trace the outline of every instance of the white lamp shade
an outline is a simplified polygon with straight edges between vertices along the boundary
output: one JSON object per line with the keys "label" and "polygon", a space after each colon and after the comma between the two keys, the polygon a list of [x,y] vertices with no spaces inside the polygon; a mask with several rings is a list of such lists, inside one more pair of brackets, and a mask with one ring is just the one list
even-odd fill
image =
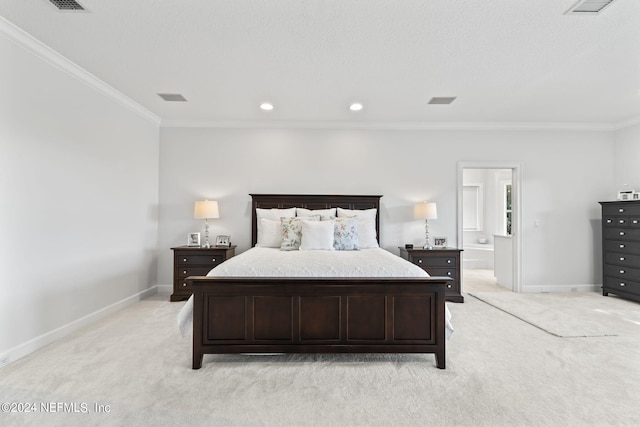
{"label": "white lamp shade", "polygon": [[414,210],[416,219],[426,219],[424,220],[433,219],[437,219],[437,203],[432,203],[423,202],[415,205],[415,209]]}
{"label": "white lamp shade", "polygon": [[204,219],[219,218],[219,212],[218,205],[217,201],[210,201],[207,200],[203,201],[196,201],[194,209],[194,219]]}

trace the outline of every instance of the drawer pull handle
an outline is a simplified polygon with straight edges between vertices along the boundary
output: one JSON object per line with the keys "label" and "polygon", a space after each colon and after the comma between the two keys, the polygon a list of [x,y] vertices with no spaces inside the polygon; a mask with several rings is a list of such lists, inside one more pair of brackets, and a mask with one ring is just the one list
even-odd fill
{"label": "drawer pull handle", "polygon": [[186,283],[183,283],[182,286],[185,287],[187,286]]}
{"label": "drawer pull handle", "polygon": [[450,258],[449,260],[448,258],[447,263],[450,264],[451,262]]}
{"label": "drawer pull handle", "polygon": [[187,258],[183,258],[183,262],[186,262],[187,260]]}
{"label": "drawer pull handle", "polygon": [[639,221],[637,220],[633,220],[633,224],[638,224]]}
{"label": "drawer pull handle", "polygon": [[621,261],[625,261],[626,258],[624,257],[620,257],[619,260]]}
{"label": "drawer pull handle", "polygon": [[451,272],[447,272],[447,275],[450,276],[453,274]]}
{"label": "drawer pull handle", "polygon": [[619,211],[621,213],[625,212],[624,211],[624,208],[620,208]]}
{"label": "drawer pull handle", "polygon": [[214,258],[213,257],[212,262],[216,262],[216,258]]}
{"label": "drawer pull handle", "polygon": [[624,224],[625,222],[625,220],[624,219],[620,219],[619,222],[620,224]]}
{"label": "drawer pull handle", "polygon": [[624,230],[623,232],[622,230],[619,234],[620,236],[624,236],[625,234]]}
{"label": "drawer pull handle", "polygon": [[611,219],[607,219],[606,222],[610,224],[611,222],[612,224],[612,220]]}
{"label": "drawer pull handle", "polygon": [[621,274],[625,274],[625,270],[620,270],[619,273]]}
{"label": "drawer pull handle", "polygon": [[183,273],[186,274],[187,274],[187,270],[183,270]]}
{"label": "drawer pull handle", "polygon": [[625,244],[620,244],[619,247],[621,248],[625,248]]}
{"label": "drawer pull handle", "polygon": [[450,284],[447,285],[448,288],[452,288],[452,285]]}
{"label": "drawer pull handle", "polygon": [[419,258],[418,263],[422,263],[422,259],[420,259]]}
{"label": "drawer pull handle", "polygon": [[626,283],[622,282],[620,284],[621,288],[622,287],[626,286]]}

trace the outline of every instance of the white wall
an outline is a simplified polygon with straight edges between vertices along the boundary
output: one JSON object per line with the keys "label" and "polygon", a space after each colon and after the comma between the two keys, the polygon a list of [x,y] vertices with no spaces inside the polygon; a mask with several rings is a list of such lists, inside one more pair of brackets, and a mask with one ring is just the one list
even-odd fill
{"label": "white wall", "polygon": [[615,189],[613,187],[609,200],[614,200],[617,191],[625,189],[625,185],[630,189],[640,192],[640,125],[636,125],[616,132],[615,138],[614,180]]}
{"label": "white wall", "polygon": [[613,185],[613,134],[605,132],[573,131],[521,131],[349,130],[170,128],[162,128],[160,140],[159,284],[171,284],[172,259],[169,247],[185,244],[188,231],[203,231],[203,223],[193,219],[193,201],[204,198],[220,201],[221,218],[212,222],[211,235],[229,233],[241,252],[250,246],[250,193],[337,193],[382,194],[381,245],[397,254],[397,246],[407,243],[420,244],[424,237],[423,222],[413,218],[413,203],[426,199],[438,203],[438,220],[430,221],[430,234],[448,237],[450,242],[456,242],[456,185],[458,161],[500,162],[520,162],[522,166],[522,257],[523,289],[562,289],[574,285],[592,285],[600,282],[599,249],[594,242],[599,235],[599,201],[608,196]]}
{"label": "white wall", "polygon": [[[155,290],[156,273],[158,172],[158,125],[56,66],[44,59],[0,31],[0,272],[0,365],[13,360],[139,297],[144,291]],[[20,33],[6,26],[0,29]],[[20,35],[23,43],[28,37]]]}

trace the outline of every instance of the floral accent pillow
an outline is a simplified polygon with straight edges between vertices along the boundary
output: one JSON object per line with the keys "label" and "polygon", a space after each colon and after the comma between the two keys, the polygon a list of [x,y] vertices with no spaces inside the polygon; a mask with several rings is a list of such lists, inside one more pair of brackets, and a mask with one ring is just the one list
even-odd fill
{"label": "floral accent pillow", "polygon": [[282,250],[298,250],[300,246],[302,237],[302,221],[320,221],[320,215],[314,215],[316,216],[302,217],[296,217],[292,218],[286,217],[281,218],[282,236],[282,242],[280,248]]}
{"label": "floral accent pillow", "polygon": [[335,218],[334,237],[334,250],[359,250],[358,239],[358,220],[355,216],[350,218]]}

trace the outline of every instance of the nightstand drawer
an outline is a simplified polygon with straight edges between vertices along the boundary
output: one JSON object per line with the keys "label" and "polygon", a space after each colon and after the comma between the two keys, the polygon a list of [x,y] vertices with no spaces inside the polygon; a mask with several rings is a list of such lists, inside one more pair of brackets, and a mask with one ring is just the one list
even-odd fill
{"label": "nightstand drawer", "polygon": [[431,276],[436,276],[449,277],[454,280],[446,285],[446,297],[447,301],[460,302],[464,302],[464,298],[461,293],[462,274],[461,267],[461,250],[456,248],[432,249],[399,247],[400,251],[400,256],[406,260],[420,267]]}
{"label": "nightstand drawer", "polygon": [[193,292],[192,287],[187,283],[185,279],[190,276],[205,276],[216,266],[222,263],[235,255],[235,246],[225,247],[215,247],[207,248],[182,246],[180,247],[171,248],[174,252],[173,287],[173,293],[170,298],[171,301],[187,300]]}
{"label": "nightstand drawer", "polygon": [[426,256],[416,256],[412,258],[412,262],[415,264],[424,268],[432,266],[438,267],[455,266],[456,264],[456,257]]}
{"label": "nightstand drawer", "polygon": [[440,268],[427,266],[423,268],[430,276],[441,276],[450,277],[454,279],[457,279],[456,269],[454,268],[449,269],[447,268]]}
{"label": "nightstand drawer", "polygon": [[210,265],[214,266],[221,263],[224,259],[224,256],[220,255],[206,254],[202,255],[182,254],[177,257],[178,265]]}
{"label": "nightstand drawer", "polygon": [[190,276],[205,276],[211,271],[212,267],[180,267],[177,272],[178,277],[183,278]]}

